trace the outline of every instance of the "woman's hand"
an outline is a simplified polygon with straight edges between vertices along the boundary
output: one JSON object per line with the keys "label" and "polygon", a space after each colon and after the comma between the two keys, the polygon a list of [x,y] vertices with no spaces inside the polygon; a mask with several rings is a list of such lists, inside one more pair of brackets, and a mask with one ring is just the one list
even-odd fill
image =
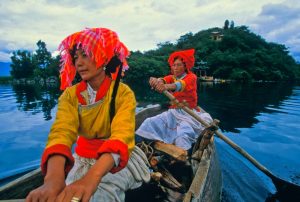
{"label": "woman's hand", "polygon": [[155,90],[159,92],[160,93],[161,93],[165,90],[167,90],[166,85],[167,84],[162,83],[158,83],[155,88]]}
{"label": "woman's hand", "polygon": [[36,189],[30,192],[29,194],[26,198],[26,202],[54,202],[59,194],[61,193],[66,186],[65,181],[65,173],[64,169],[66,160],[64,156],[58,155],[53,155],[48,159],[47,164],[47,173],[44,179],[44,184]]}
{"label": "woman's hand", "polygon": [[103,153],[96,162],[89,170],[86,174],[85,176],[78,180],[65,187],[65,188],[59,195],[56,201],[57,202],[67,202],[73,200],[71,199],[75,197],[78,199],[82,202],[88,202],[94,193],[97,189],[98,185],[101,181],[104,176],[114,167],[114,160],[111,154],[109,153]]}
{"label": "woman's hand", "polygon": [[150,86],[157,91],[161,93],[162,92],[165,90],[167,90],[163,81],[161,80],[163,79],[152,77],[150,77],[149,82]]}
{"label": "woman's hand", "polygon": [[149,82],[150,86],[154,89],[158,83],[159,82],[157,78],[153,77],[150,77]]}
{"label": "woman's hand", "polygon": [[92,196],[96,190],[99,183],[100,183],[101,179],[96,179],[92,176],[87,174],[87,175],[80,179],[76,181],[65,187],[65,189],[60,193],[55,202],[60,202],[71,201],[73,197],[79,198],[81,202],[89,202]]}
{"label": "woman's hand", "polygon": [[65,187],[66,186],[64,178],[62,179],[55,179],[54,177],[54,179],[46,181],[43,185],[32,191],[29,194],[26,198],[26,202],[50,202],[54,202],[59,194]]}
{"label": "woman's hand", "polygon": [[47,164],[47,173],[44,179],[44,184],[36,189],[30,192],[26,198],[26,202],[45,202],[43,201],[51,202],[56,200],[56,198],[60,193],[66,187],[65,178],[65,168],[64,170],[66,159],[64,156],[58,155],[53,155],[48,159]]}

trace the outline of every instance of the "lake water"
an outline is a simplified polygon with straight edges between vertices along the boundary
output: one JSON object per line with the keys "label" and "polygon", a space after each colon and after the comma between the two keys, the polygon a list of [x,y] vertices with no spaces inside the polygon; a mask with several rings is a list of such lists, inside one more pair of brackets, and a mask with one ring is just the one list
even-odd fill
{"label": "lake water", "polygon": [[[221,120],[220,127],[222,132],[245,150],[277,176],[300,185],[300,86],[296,84],[278,83],[256,83],[248,84],[226,83],[200,83],[199,88],[199,105],[211,114],[213,118]],[[49,130],[55,116],[57,101],[60,92],[50,87],[42,89],[37,86],[22,86],[0,85],[0,179],[4,179],[10,176],[28,171],[39,166],[40,158],[43,151]],[[244,201],[265,201],[268,195],[276,191],[270,179],[263,174],[220,139],[216,138],[216,144],[223,175],[223,202]],[[150,90],[149,86],[139,87],[132,86],[140,106],[150,103],[166,103],[168,99]]]}

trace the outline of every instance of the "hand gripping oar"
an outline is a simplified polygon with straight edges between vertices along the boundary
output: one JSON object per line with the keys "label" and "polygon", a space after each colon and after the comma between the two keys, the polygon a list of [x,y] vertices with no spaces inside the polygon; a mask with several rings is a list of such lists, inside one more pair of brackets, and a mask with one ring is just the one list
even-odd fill
{"label": "hand gripping oar", "polygon": [[[300,186],[284,180],[278,177],[273,174],[265,167],[244,150],[225,136],[218,130],[215,131],[216,136],[223,140],[239,153],[247,159],[256,167],[269,177],[270,177],[275,186],[277,190],[277,192],[274,197],[281,201],[287,201],[287,202],[291,201],[300,202]],[[172,94],[167,91],[163,91],[163,94],[166,96],[174,103],[181,106],[183,110],[189,114],[203,125],[207,127],[211,126],[202,119],[192,110],[186,106],[181,104]]]}

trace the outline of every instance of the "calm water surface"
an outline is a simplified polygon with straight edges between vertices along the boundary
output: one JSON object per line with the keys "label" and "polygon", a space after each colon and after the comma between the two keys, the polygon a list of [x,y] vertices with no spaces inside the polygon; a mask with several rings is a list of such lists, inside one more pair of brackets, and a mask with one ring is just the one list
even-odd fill
{"label": "calm water surface", "polygon": [[[219,119],[223,122],[221,126],[224,134],[244,149],[277,176],[300,185],[300,89],[299,85],[271,83],[264,84],[259,83],[248,85],[247,84],[241,85],[231,84],[207,86],[202,86],[200,98],[200,105],[204,106],[214,117]],[[223,201],[264,201],[270,192],[274,193],[275,189],[270,179],[260,172],[251,164],[221,140],[216,137],[217,147],[222,167],[224,188],[223,191]]]}
{"label": "calm water surface", "polygon": [[[296,84],[272,83],[237,84],[225,84],[201,83],[199,87],[199,104],[215,118],[221,120],[222,132],[243,148],[276,175],[300,185],[300,86]],[[36,86],[22,86],[0,85],[0,179],[36,168],[39,164],[41,155],[46,141],[49,130],[55,116],[57,100],[60,92],[50,87],[42,89]],[[238,201],[265,201],[269,193],[274,193],[275,189],[272,182],[246,160],[222,141],[216,138],[216,143],[223,174],[223,201],[229,202]],[[151,91],[148,86],[140,87],[132,86],[138,101],[141,106],[151,103],[166,103],[167,99],[157,93]]]}

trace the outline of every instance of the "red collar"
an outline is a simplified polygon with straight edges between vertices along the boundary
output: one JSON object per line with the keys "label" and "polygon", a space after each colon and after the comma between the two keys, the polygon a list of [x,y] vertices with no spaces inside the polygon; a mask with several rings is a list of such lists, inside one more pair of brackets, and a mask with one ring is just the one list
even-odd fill
{"label": "red collar", "polygon": [[[103,98],[106,94],[109,88],[111,83],[111,79],[110,78],[106,76],[102,83],[101,84],[97,92],[95,101],[97,102],[98,101]],[[87,104],[85,99],[84,98],[81,94],[81,92],[85,91],[87,89],[87,85],[86,81],[82,81],[77,85],[76,89],[76,93],[79,103],[83,104],[81,105],[85,105]]]}

